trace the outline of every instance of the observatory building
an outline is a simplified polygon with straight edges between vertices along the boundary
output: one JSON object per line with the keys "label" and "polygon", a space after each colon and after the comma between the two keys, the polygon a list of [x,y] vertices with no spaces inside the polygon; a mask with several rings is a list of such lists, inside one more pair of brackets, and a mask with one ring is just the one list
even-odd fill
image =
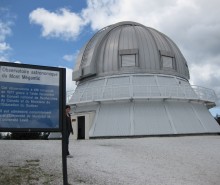
{"label": "observatory building", "polygon": [[73,73],[73,80],[77,82],[77,87],[68,102],[72,107],[73,114],[72,114],[75,139],[86,139],[94,137],[137,136],[154,135],[167,135],[205,133],[220,133],[220,128],[208,110],[215,106],[216,95],[213,90],[202,87],[190,85],[189,80],[190,76],[188,66],[186,60],[177,46],[171,39],[162,33],[156,30],[134,22],[121,22],[106,27],[97,32],[80,51]]}

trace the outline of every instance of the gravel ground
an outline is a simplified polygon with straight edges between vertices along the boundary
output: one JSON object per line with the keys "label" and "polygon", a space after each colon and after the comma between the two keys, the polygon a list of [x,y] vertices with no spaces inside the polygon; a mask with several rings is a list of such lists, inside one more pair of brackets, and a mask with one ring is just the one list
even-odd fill
{"label": "gravel ground", "polygon": [[[220,136],[215,136],[196,136],[174,137],[158,137],[119,139],[100,139],[90,140],[70,141],[70,151],[74,157],[67,159],[68,165],[68,180],[71,185],[88,185],[92,184],[97,185],[167,185],[220,185]],[[57,185],[62,185],[62,168],[61,145],[61,141],[57,140],[29,140],[25,141],[11,140],[0,140],[0,185],[14,185],[9,179],[6,184],[4,174],[10,179],[13,177],[19,178],[19,175],[13,176],[21,171],[26,173],[21,175],[23,181],[16,184],[47,185],[48,184]]]}

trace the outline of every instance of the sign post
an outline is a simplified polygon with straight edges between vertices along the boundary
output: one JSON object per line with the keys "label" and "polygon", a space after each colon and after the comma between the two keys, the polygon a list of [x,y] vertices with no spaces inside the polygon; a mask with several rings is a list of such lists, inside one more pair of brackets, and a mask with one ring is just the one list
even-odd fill
{"label": "sign post", "polygon": [[68,185],[67,178],[67,170],[66,149],[67,145],[66,136],[65,114],[66,94],[65,90],[66,88],[66,72],[64,68],[58,68],[52,67],[20,64],[4,62],[0,62],[0,132],[62,132],[62,151],[63,173],[64,185]]}
{"label": "sign post", "polygon": [[[62,127],[62,159],[63,169],[62,167],[63,171],[63,185],[68,185],[68,181],[67,164],[67,131],[66,118],[65,114],[66,116],[65,104],[63,104],[63,109],[62,107],[63,112]],[[66,88],[63,88],[62,93],[63,95],[63,99],[66,100]],[[63,81],[62,83],[66,85],[66,73],[64,73],[63,76]]]}
{"label": "sign post", "polygon": [[63,183],[64,185],[68,185],[68,181],[67,168],[67,131],[65,121],[63,124],[62,139],[62,156],[63,172]]}

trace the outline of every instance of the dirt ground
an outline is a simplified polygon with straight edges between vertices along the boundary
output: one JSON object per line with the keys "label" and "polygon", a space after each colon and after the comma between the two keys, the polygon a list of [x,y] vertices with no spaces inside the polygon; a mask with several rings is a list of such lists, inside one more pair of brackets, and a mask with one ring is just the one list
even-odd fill
{"label": "dirt ground", "polygon": [[[68,182],[72,185],[123,185],[202,185],[219,185],[220,179],[220,136],[196,136],[174,137],[159,137],[137,138],[113,139],[102,139],[70,141],[70,151],[74,158],[67,158],[68,166]],[[0,185],[63,185],[62,167],[61,140],[0,140]]]}

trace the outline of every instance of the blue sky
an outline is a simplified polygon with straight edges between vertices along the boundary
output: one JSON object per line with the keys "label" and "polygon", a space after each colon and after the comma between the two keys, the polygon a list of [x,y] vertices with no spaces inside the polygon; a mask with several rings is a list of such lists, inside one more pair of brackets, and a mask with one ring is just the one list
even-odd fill
{"label": "blue sky", "polygon": [[216,0],[149,0],[93,0],[89,1],[83,0],[0,0],[0,61],[15,62],[29,64],[63,67],[67,68],[67,79],[68,83],[67,90],[71,90],[75,88],[74,84],[71,80],[71,73],[74,66],[77,54],[83,45],[100,29],[108,25],[121,21],[135,21],[158,30],[170,37],[180,48],[188,63],[191,78],[190,83],[196,85],[214,89],[218,98],[218,107],[214,109],[213,114],[220,113],[220,75],[219,71],[220,67],[220,23],[219,19],[220,15],[220,1]]}
{"label": "blue sky", "polygon": [[62,36],[53,38],[45,37],[41,35],[42,28],[38,25],[31,22],[29,17],[31,13],[38,8],[43,8],[51,12],[56,12],[61,8],[65,8],[70,10],[76,12],[80,10],[86,6],[86,1],[80,0],[68,0],[64,1],[56,0],[21,0],[17,1],[11,0],[1,0],[1,10],[0,8],[1,18],[7,22],[11,22],[9,26],[11,33],[7,35],[5,41],[9,44],[11,49],[7,50],[7,56],[10,61],[19,61],[26,64],[46,65],[53,66],[63,66],[73,68],[74,64],[71,60],[71,62],[64,59],[64,56],[70,55],[73,56],[82,46],[86,41],[91,36],[93,32],[87,32],[85,29],[86,34],[82,37],[66,39],[62,38]]}

